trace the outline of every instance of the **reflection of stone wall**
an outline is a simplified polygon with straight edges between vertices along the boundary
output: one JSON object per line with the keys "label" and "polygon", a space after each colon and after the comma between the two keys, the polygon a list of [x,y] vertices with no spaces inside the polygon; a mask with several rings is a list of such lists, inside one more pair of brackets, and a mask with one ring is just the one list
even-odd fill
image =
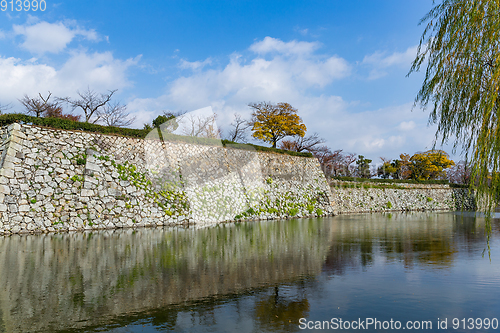
{"label": "reflection of stone wall", "polygon": [[111,323],[120,316],[214,296],[220,296],[248,291],[253,288],[286,283],[319,273],[331,239],[330,224],[317,219],[268,222],[259,222],[200,229],[148,229],[61,234],[15,236],[0,239],[0,312],[5,330],[9,332],[48,331],[81,327],[97,324]]}
{"label": "reflection of stone wall", "polygon": [[288,217],[321,216],[334,213],[330,203],[330,191],[316,159],[237,149],[177,142],[163,141],[155,131],[144,140],[76,131],[55,130],[27,125],[13,124],[0,130],[0,135],[3,139],[0,175],[0,235],[23,232],[44,232],[184,224],[188,223],[204,225],[227,221],[254,219],[268,219]]}
{"label": "reflection of stone wall", "polygon": [[[447,185],[425,185],[403,184],[407,189],[384,188],[372,188],[364,183],[362,188],[344,188],[333,184],[331,188],[332,196],[332,201],[336,211],[340,213],[352,213],[394,211],[438,210],[475,210],[475,204],[474,197],[470,195],[468,189],[455,188],[451,188]],[[349,183],[353,186],[361,186],[360,183]]]}
{"label": "reflection of stone wall", "polygon": [[403,262],[406,268],[418,265],[431,265],[435,268],[445,268],[453,266],[458,253],[463,251],[467,252],[479,247],[479,254],[486,242],[485,220],[480,218],[476,219],[472,212],[471,215],[456,213],[407,212],[406,213],[366,214],[355,214],[343,215],[333,218],[331,226],[332,240],[328,255],[325,261],[323,269],[329,273],[339,275],[350,269],[358,269],[364,266],[370,266],[377,260],[384,262]]}

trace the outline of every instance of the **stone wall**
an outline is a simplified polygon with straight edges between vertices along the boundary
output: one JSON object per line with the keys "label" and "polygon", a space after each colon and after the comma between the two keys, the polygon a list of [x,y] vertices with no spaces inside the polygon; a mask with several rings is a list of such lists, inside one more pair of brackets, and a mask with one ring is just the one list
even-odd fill
{"label": "stone wall", "polygon": [[339,213],[355,213],[397,211],[436,210],[475,210],[475,204],[474,196],[470,194],[468,189],[460,188],[452,188],[448,185],[426,184],[399,184],[385,188],[381,188],[380,183],[376,184],[348,182],[331,182],[332,199],[335,210]]}
{"label": "stone wall", "polygon": [[221,222],[252,219],[269,219],[293,217],[318,216],[333,214],[330,189],[316,159],[214,146],[164,141],[156,135],[143,139],[138,139],[75,131],[57,130],[27,125],[14,124],[1,128],[0,191],[0,234],[65,231],[144,226],[154,226],[187,224],[208,225]]}

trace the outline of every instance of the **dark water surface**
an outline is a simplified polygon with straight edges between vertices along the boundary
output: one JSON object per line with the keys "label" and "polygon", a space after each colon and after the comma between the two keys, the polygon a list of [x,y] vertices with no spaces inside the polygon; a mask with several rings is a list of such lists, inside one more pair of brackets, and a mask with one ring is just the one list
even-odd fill
{"label": "dark water surface", "polygon": [[[298,332],[307,327],[326,328],[339,332],[372,331],[385,332],[401,323],[401,330],[408,324],[425,332],[500,332],[500,221],[494,219],[490,243],[491,253],[489,258],[483,218],[471,214],[449,213],[411,213],[407,214],[375,214],[338,216],[333,218],[241,223],[202,229],[144,229],[65,234],[0,237],[0,332],[155,332],[162,331],[189,332]],[[334,329],[340,322],[346,330]]]}

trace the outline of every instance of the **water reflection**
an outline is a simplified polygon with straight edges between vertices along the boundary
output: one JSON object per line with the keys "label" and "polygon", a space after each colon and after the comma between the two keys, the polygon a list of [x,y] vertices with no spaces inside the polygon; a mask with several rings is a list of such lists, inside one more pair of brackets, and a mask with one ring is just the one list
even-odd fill
{"label": "water reflection", "polygon": [[390,214],[373,214],[342,216],[342,218],[333,220],[331,225],[333,236],[332,244],[323,268],[333,274],[342,274],[346,268],[362,268],[373,264],[374,252],[381,254],[384,260],[402,262],[407,268],[416,265],[433,265],[437,268],[451,267],[459,247],[471,251],[486,244],[486,239],[484,231],[484,220],[476,219],[473,215],[454,213],[456,214],[444,213],[422,213]]}
{"label": "water reflection", "polygon": [[289,282],[320,273],[322,261],[327,250],[331,234],[327,225],[318,220],[242,224],[196,230],[192,229],[151,229],[51,235],[16,236],[0,239],[0,287],[0,297],[3,325],[7,331],[52,330],[61,327],[81,327],[109,322],[120,316],[210,297],[234,294],[255,288]]}
{"label": "water reflection", "polygon": [[[483,220],[472,216],[447,213],[412,213],[408,214],[384,214],[348,215],[324,219],[294,220],[270,222],[251,222],[204,229],[150,229],[50,235],[15,236],[0,238],[0,331],[10,332],[114,329],[118,332],[131,332],[145,325],[158,330],[193,331],[298,331],[298,318],[317,316],[322,310],[323,295],[331,291],[324,279],[349,275],[361,279],[356,286],[387,283],[373,273],[374,267],[388,268],[402,266],[405,270],[422,269],[433,271],[448,270],[461,263],[463,255],[479,259],[486,242]],[[342,300],[338,293],[347,292],[350,287],[336,289],[335,299]],[[498,237],[498,223],[494,220],[493,236]],[[492,281],[482,277],[484,285],[491,285]]]}

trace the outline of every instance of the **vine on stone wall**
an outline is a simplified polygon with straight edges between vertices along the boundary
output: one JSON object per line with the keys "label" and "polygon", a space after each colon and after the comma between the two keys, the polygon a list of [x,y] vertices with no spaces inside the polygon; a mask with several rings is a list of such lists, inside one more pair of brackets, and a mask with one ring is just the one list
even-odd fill
{"label": "vine on stone wall", "polygon": [[157,205],[166,215],[176,217],[183,216],[187,216],[189,212],[189,205],[186,194],[182,189],[182,180],[176,181],[168,181],[159,177],[154,182],[150,180],[146,173],[138,171],[136,166],[126,161],[122,164],[110,159],[110,156],[99,156],[98,159],[101,160],[110,161],[112,166],[117,170],[120,180],[127,181],[139,190],[143,190],[146,197],[152,199]]}
{"label": "vine on stone wall", "polygon": [[265,190],[263,194],[264,199],[259,201],[255,206],[235,216],[235,220],[249,219],[264,215],[273,215],[273,217],[300,216],[312,215],[321,216],[325,213],[320,207],[320,203],[327,194],[323,191],[316,191],[320,188],[315,188],[311,185],[294,191],[279,192],[278,188],[278,184],[274,183],[270,177],[265,180],[269,187],[274,188],[275,191]]}

